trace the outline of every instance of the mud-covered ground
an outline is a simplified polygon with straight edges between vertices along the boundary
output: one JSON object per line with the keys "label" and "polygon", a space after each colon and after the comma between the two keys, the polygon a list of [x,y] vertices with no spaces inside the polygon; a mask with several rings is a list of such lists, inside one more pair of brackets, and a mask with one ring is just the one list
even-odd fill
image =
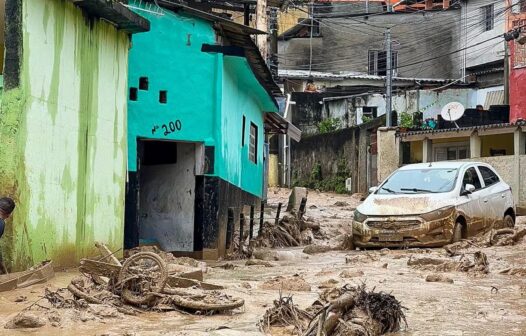
{"label": "mud-covered ground", "polygon": [[[462,251],[467,257],[480,250],[486,254],[489,262],[489,274],[462,272],[436,272],[406,265],[409,259],[413,260],[424,257],[457,260],[461,257],[449,258],[443,249],[382,250],[370,251],[333,251],[312,255],[304,255],[301,248],[284,249],[279,254],[283,260],[273,261],[274,267],[245,266],[245,260],[227,261],[236,266],[232,270],[215,267],[226,262],[209,263],[205,281],[226,286],[228,294],[244,298],[246,302],[244,310],[222,315],[208,316],[197,316],[176,312],[150,312],[135,316],[97,317],[93,320],[67,312],[58,312],[64,316],[60,322],[32,330],[16,330],[0,329],[2,335],[162,335],[262,335],[258,323],[265,311],[280,294],[274,280],[278,276],[284,277],[286,284],[299,291],[282,290],[283,295],[292,294],[294,302],[303,308],[309,306],[323,290],[318,288],[332,279],[337,281],[338,285],[366,283],[369,288],[392,293],[406,308],[407,328],[395,335],[526,335],[526,276],[499,274],[501,270],[511,267],[526,267],[526,240],[514,246],[496,247],[472,247]],[[341,242],[343,235],[349,231],[353,210],[359,203],[359,198],[311,191],[308,198],[306,215],[321,223],[325,238],[320,243],[336,246]],[[27,307],[42,296],[46,286],[54,289],[67,286],[76,271],[58,273],[50,283],[10,292],[0,293],[0,326],[4,324],[18,312]],[[273,190],[269,192],[270,203],[286,202],[288,190]],[[430,274],[438,274],[448,278],[454,282],[426,282],[425,278]],[[289,329],[275,329],[272,335],[289,335]],[[34,305],[30,310],[43,314],[52,314]],[[526,220],[520,217],[518,227],[525,227]],[[22,295],[28,298],[22,302],[17,302]]]}

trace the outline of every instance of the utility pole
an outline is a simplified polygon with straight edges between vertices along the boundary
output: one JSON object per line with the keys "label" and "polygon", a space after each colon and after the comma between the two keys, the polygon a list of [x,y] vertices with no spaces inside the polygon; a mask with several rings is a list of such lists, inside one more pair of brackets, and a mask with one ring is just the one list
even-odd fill
{"label": "utility pole", "polygon": [[385,33],[386,41],[386,126],[391,128],[392,124],[392,65],[392,49],[391,32],[388,28]]}
{"label": "utility pole", "polygon": [[274,80],[277,80],[278,74],[278,31],[277,8],[271,7],[269,9],[269,33],[270,31],[269,57],[268,61],[269,67],[274,78]]}
{"label": "utility pole", "polygon": [[509,65],[509,42],[505,40],[504,43],[504,105],[509,105],[509,70],[510,72]]}

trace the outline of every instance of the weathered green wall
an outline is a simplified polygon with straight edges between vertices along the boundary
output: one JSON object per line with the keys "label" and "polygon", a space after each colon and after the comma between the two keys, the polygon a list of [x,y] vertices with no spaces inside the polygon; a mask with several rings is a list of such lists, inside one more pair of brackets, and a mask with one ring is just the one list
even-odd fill
{"label": "weathered green wall", "polygon": [[2,240],[5,261],[15,269],[20,269],[45,259],[51,259],[59,265],[71,265],[92,251],[94,241],[105,241],[113,251],[123,246],[124,190],[126,175],[126,97],[129,38],[126,33],[119,32],[110,24],[96,20],[90,23],[78,8],[68,1],[62,0],[35,1],[23,0],[21,87],[4,92],[1,105],[0,124],[0,195],[12,195],[17,200],[18,206]]}
{"label": "weathered green wall", "polygon": [[[257,80],[245,58],[201,52],[202,44],[216,44],[216,37],[212,22],[187,15],[165,11],[165,15],[156,15],[137,9],[137,13],[151,21],[151,30],[147,33],[133,36],[133,46],[130,52],[129,87],[139,88],[139,77],[147,77],[149,81],[149,90],[138,90],[137,101],[129,101],[128,167],[130,171],[137,171],[137,137],[197,142],[201,142],[208,146],[215,146],[215,165],[214,174],[256,196],[261,197],[263,188],[263,118],[264,112],[277,111],[277,108],[268,94]],[[258,159],[256,165],[248,159],[250,122],[254,122],[258,127]],[[181,129],[165,135],[161,126],[177,120],[181,121]],[[241,146],[242,115],[247,117],[245,136],[245,146]],[[159,90],[168,90],[168,103],[159,104]],[[132,5],[139,6],[141,2],[131,1]],[[151,132],[155,126],[160,126],[158,130]]]}

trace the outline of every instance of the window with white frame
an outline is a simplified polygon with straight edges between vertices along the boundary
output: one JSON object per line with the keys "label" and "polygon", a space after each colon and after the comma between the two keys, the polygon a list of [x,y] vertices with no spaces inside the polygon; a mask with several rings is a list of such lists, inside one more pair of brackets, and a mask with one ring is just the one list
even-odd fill
{"label": "window with white frame", "polygon": [[250,132],[249,153],[249,160],[253,162],[253,163],[257,163],[257,154],[258,132],[258,128],[254,123],[250,123]]}
{"label": "window with white frame", "polygon": [[490,31],[494,29],[495,20],[494,15],[494,6],[495,5],[492,4],[481,7],[481,20],[483,31]]}
{"label": "window with white frame", "polygon": [[445,143],[433,144],[434,156],[434,161],[460,160],[469,158],[469,142],[461,142],[459,143]]}

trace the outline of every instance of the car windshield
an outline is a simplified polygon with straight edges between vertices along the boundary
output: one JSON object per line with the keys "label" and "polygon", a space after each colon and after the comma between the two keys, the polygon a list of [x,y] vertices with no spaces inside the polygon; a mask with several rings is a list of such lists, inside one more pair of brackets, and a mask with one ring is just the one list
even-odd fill
{"label": "car windshield", "polygon": [[451,191],[454,187],[458,170],[456,169],[445,169],[432,168],[428,169],[400,170],[396,172],[378,189],[377,194],[405,194],[428,193],[441,193]]}

